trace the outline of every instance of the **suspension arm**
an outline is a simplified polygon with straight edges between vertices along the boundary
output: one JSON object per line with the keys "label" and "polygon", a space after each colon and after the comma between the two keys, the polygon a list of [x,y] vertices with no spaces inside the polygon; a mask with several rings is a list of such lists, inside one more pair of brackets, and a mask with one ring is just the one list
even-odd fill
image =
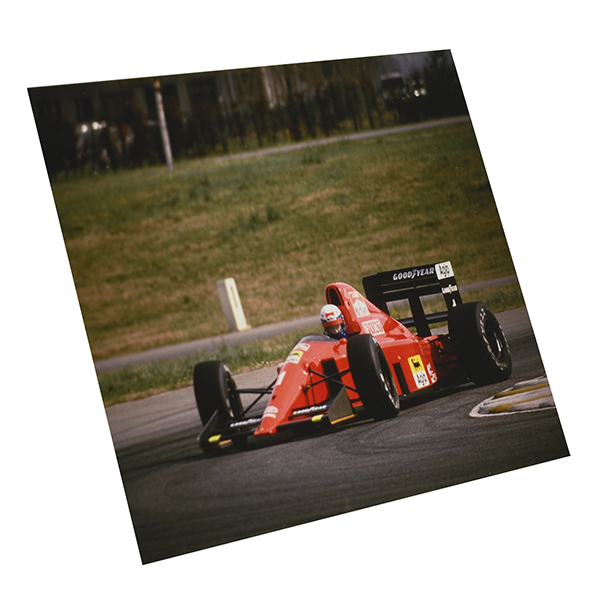
{"label": "suspension arm", "polygon": [[332,381],[339,384],[352,391],[358,393],[356,389],[348,385],[341,381],[342,377],[350,372],[350,368],[340,372],[338,372],[328,376],[313,370],[314,369],[309,368],[309,374],[316,375],[322,379],[320,379],[314,383],[310,383],[306,384],[305,388],[308,389],[317,385],[328,381]]}
{"label": "suspension arm", "polygon": [[237,391],[240,394],[257,394],[257,397],[253,400],[249,406],[245,408],[243,412],[244,417],[257,403],[262,397],[272,392],[277,379],[274,379],[268,387],[264,388],[238,388]]}

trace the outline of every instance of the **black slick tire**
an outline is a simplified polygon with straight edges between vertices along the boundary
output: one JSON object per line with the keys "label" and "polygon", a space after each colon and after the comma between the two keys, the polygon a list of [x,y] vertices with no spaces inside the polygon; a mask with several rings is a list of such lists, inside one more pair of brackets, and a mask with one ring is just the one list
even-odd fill
{"label": "black slick tire", "polygon": [[485,385],[505,380],[509,378],[512,371],[512,362],[510,350],[505,336],[493,312],[484,304],[480,302],[472,302],[456,306],[449,311],[448,320],[449,335],[461,368],[470,380],[479,385]]}
{"label": "black slick tire", "polygon": [[400,409],[400,400],[389,364],[382,349],[373,336],[369,335],[359,335],[348,338],[348,360],[355,387],[366,411],[369,416],[377,420],[381,420],[395,417]]}
{"label": "black slick tire", "polygon": [[231,372],[225,363],[221,361],[205,361],[197,364],[194,369],[193,385],[196,402],[202,423],[206,425],[214,413],[218,411],[220,419],[240,418],[243,413],[243,406]]}

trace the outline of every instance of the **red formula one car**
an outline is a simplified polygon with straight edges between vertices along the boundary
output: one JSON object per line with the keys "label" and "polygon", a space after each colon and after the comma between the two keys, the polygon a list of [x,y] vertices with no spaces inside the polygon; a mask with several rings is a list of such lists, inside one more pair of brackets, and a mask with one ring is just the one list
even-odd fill
{"label": "red formula one car", "polygon": [[[397,416],[404,397],[468,381],[483,385],[507,379],[511,372],[511,356],[505,336],[494,314],[481,302],[462,303],[450,261],[417,267],[405,268],[363,277],[365,296],[346,283],[332,283],[326,287],[326,301],[341,310],[348,337],[339,340],[320,334],[305,336],[294,347],[284,363],[279,366],[277,378],[265,389],[238,389],[231,373],[222,361],[210,361],[197,364],[194,371],[194,392],[203,427],[199,437],[200,447],[206,451],[232,446],[242,446],[250,439],[265,438],[281,432],[315,426],[334,426],[358,419],[387,419]],[[425,314],[422,297],[441,293],[448,310],[432,314]],[[388,303],[407,299],[413,316],[396,321],[389,313]],[[430,324],[448,322],[448,333],[432,333]],[[258,401],[267,398],[267,404],[258,414],[253,414]],[[257,397],[245,406],[240,398],[251,393]]]}

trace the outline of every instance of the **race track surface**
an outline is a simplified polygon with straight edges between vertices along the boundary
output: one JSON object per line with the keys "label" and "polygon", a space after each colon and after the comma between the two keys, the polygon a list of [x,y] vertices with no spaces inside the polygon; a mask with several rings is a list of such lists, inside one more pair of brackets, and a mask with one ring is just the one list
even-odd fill
{"label": "race track surface", "polygon": [[[311,437],[210,457],[201,454],[196,439],[201,427],[191,387],[106,409],[143,564],[152,562],[327,517],[568,456],[568,449],[555,407],[473,419],[469,413],[485,399],[520,382],[545,374],[525,308],[498,314],[513,355],[513,374],[510,381],[484,387],[468,384],[448,393],[405,402],[397,418],[381,422],[364,422]],[[274,367],[237,377],[243,387],[267,383],[274,379]]]}

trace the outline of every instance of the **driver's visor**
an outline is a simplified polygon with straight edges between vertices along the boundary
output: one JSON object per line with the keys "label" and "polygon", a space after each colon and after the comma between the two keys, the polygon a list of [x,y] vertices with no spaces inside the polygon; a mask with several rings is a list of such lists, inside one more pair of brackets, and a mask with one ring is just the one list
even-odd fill
{"label": "driver's visor", "polygon": [[330,334],[334,334],[334,335],[338,334],[342,331],[343,323],[341,320],[336,320],[336,321],[328,323],[324,326],[325,331]]}

